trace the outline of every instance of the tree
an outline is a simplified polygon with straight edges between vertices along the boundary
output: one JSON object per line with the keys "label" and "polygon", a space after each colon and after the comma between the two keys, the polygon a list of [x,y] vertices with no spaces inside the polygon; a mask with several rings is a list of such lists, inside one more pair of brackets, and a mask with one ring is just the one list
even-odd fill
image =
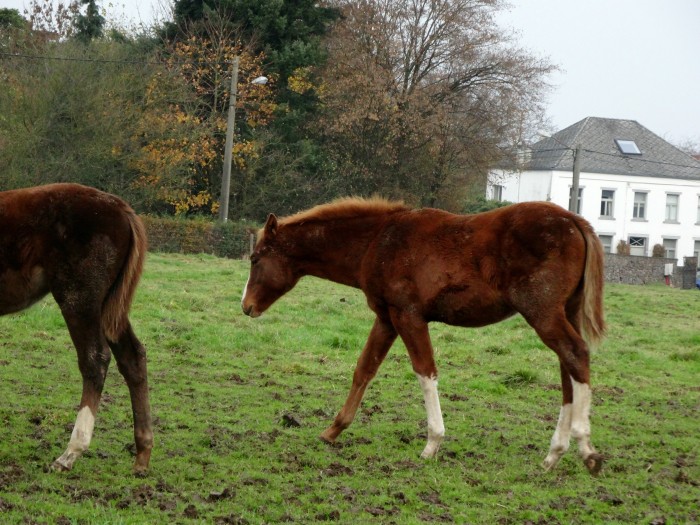
{"label": "tree", "polygon": [[[139,207],[143,200],[132,190],[135,174],[129,167],[129,158],[120,154],[121,147],[128,139],[135,124],[142,115],[141,99],[154,68],[152,64],[138,64],[133,47],[105,42],[96,43],[86,46],[70,39],[51,44],[41,44],[42,36],[28,31],[25,50],[41,50],[41,57],[30,60],[17,55],[3,61],[3,74],[0,78],[0,176],[4,189],[56,182],[78,182],[120,194]],[[13,48],[17,52],[23,52],[22,48]]]}
{"label": "tree", "polygon": [[690,155],[695,157],[696,159],[700,158],[700,141],[696,139],[687,138],[676,144],[676,147],[682,151]]}
{"label": "tree", "polygon": [[[153,205],[160,203],[164,211],[177,213],[213,213],[217,212],[229,99],[231,63],[235,55],[240,59],[236,103],[236,136],[233,149],[233,164],[238,172],[245,171],[249,162],[258,152],[250,131],[268,123],[275,109],[269,86],[253,85],[249,81],[262,74],[263,54],[254,55],[241,42],[235,26],[211,10],[208,17],[199,21],[194,28],[181,27],[178,36],[165,50],[166,71],[153,78],[146,93],[143,115],[126,149],[132,153],[131,167],[140,174],[138,184],[153,197]],[[236,177],[231,187],[235,197],[241,194],[241,177]]]}
{"label": "tree", "polygon": [[93,39],[102,37],[105,23],[105,18],[99,12],[99,8],[94,0],[79,0],[81,5],[86,6],[85,14],[78,13],[74,19],[75,37],[82,42],[88,42]]}
{"label": "tree", "polygon": [[28,25],[26,20],[21,16],[18,10],[5,8],[0,8],[0,29],[5,28],[11,28],[20,29],[24,28]]}
{"label": "tree", "polygon": [[440,206],[457,210],[462,207],[462,194],[468,185],[484,177],[487,169],[506,155],[513,153],[528,127],[542,114],[542,96],[546,88],[543,78],[553,67],[510,46],[495,24],[494,15],[502,0],[336,0],[343,16],[327,39],[329,59],[322,74],[324,114],[317,132],[333,152],[348,192],[366,194],[378,192],[391,197],[400,197],[423,205]]}
{"label": "tree", "polygon": [[71,36],[74,30],[74,26],[73,21],[79,13],[79,6],[78,1],[74,0],[67,4],[60,2],[54,6],[52,0],[31,0],[25,14],[29,21],[31,30],[35,35],[43,37],[43,40],[59,39]]}
{"label": "tree", "polygon": [[[239,173],[238,181],[249,181],[248,190],[237,194],[231,214],[241,213],[248,217],[264,218],[269,211],[296,210],[313,203],[311,186],[328,170],[327,154],[317,140],[308,133],[309,123],[316,119],[319,100],[315,84],[308,82],[316,68],[320,67],[325,59],[325,49],[320,42],[329,25],[338,15],[338,11],[314,0],[177,0],[174,5],[175,22],[167,26],[164,35],[171,40],[179,38],[184,26],[191,33],[199,34],[201,24],[215,16],[225,20],[235,27],[240,39],[250,47],[250,52],[264,54],[263,73],[272,80],[271,91],[275,104],[274,117],[266,128],[258,127],[254,130],[242,129],[242,136],[254,141],[260,157],[254,163],[248,164],[246,173]],[[319,192],[319,198],[326,196],[328,192]]]}

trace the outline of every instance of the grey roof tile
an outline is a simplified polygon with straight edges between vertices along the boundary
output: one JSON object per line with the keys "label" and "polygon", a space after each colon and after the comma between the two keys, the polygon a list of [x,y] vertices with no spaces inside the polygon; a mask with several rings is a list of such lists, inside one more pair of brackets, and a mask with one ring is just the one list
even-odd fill
{"label": "grey roof tile", "polygon": [[[588,117],[533,145],[530,160],[524,169],[534,171],[550,170],[569,171],[573,170],[573,149],[579,143],[581,147],[580,170],[584,172],[700,180],[700,162],[677,148],[635,121],[592,117]],[[622,155],[614,139],[633,140],[641,151],[641,155]],[[568,150],[564,145],[571,146]]]}

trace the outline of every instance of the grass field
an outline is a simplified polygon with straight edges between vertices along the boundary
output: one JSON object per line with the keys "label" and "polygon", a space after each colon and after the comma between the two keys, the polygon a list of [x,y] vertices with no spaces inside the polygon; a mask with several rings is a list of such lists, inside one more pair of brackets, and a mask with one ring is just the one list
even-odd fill
{"label": "grass field", "polygon": [[344,402],[357,358],[373,320],[359,291],[307,277],[260,319],[249,319],[240,312],[240,295],[247,276],[247,263],[210,257],[150,254],[131,316],[136,332],[148,348],[152,408],[156,435],[150,473],[143,479],[131,475],[132,423],[126,385],[112,363],[91,447],[68,474],[47,470],[68,442],[81,389],[75,353],[55,303],[50,298],[21,314],[0,318],[0,523],[204,523],[237,524],[278,523],[622,523],[675,524],[700,522],[700,293],[657,286],[639,287],[612,284],[605,289],[609,337],[591,359],[594,402],[592,413],[593,444],[608,459],[599,478],[590,477],[573,447],[553,471],[545,473],[540,468],[556,423],[560,402],[558,361],[520,317],[482,329],[463,329],[435,324],[431,331],[440,373],[440,389],[447,436],[437,460],[419,460],[426,434],[422,395],[402,343],[397,343],[370,387],[354,424],[331,447],[317,439]]}

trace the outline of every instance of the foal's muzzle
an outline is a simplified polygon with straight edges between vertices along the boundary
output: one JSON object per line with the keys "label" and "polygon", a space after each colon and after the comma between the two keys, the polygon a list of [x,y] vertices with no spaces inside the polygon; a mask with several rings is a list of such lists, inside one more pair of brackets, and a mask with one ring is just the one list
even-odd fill
{"label": "foal's muzzle", "polygon": [[242,309],[245,315],[255,318],[260,316],[260,313],[256,311],[253,305],[242,305]]}

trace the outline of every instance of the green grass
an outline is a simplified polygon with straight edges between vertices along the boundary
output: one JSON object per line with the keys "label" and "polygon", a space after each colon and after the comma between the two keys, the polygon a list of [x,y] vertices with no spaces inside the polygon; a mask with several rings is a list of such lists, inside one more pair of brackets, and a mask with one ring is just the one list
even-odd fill
{"label": "green grass", "polygon": [[368,390],[354,424],[331,447],[317,439],[345,400],[355,363],[373,321],[361,292],[312,278],[305,279],[260,319],[249,319],[240,312],[240,294],[248,273],[246,263],[209,257],[151,254],[132,312],[133,327],[148,348],[151,395],[156,437],[149,476],[138,479],[131,474],[131,414],[126,386],[112,363],[91,447],[70,473],[54,473],[46,469],[67,445],[81,389],[75,354],[55,303],[50,298],[20,314],[0,318],[0,523],[323,523],[653,523],[697,523],[700,519],[700,438],[700,293],[660,287],[608,286],[605,291],[610,336],[592,358],[594,401],[592,413],[593,443],[608,459],[599,478],[589,476],[573,445],[553,472],[543,473],[540,467],[556,423],[560,401],[558,361],[520,317],[480,329],[462,329],[436,324],[430,328],[440,372],[440,390],[447,435],[437,460],[419,460],[426,434],[422,396],[403,346],[397,342]]}

